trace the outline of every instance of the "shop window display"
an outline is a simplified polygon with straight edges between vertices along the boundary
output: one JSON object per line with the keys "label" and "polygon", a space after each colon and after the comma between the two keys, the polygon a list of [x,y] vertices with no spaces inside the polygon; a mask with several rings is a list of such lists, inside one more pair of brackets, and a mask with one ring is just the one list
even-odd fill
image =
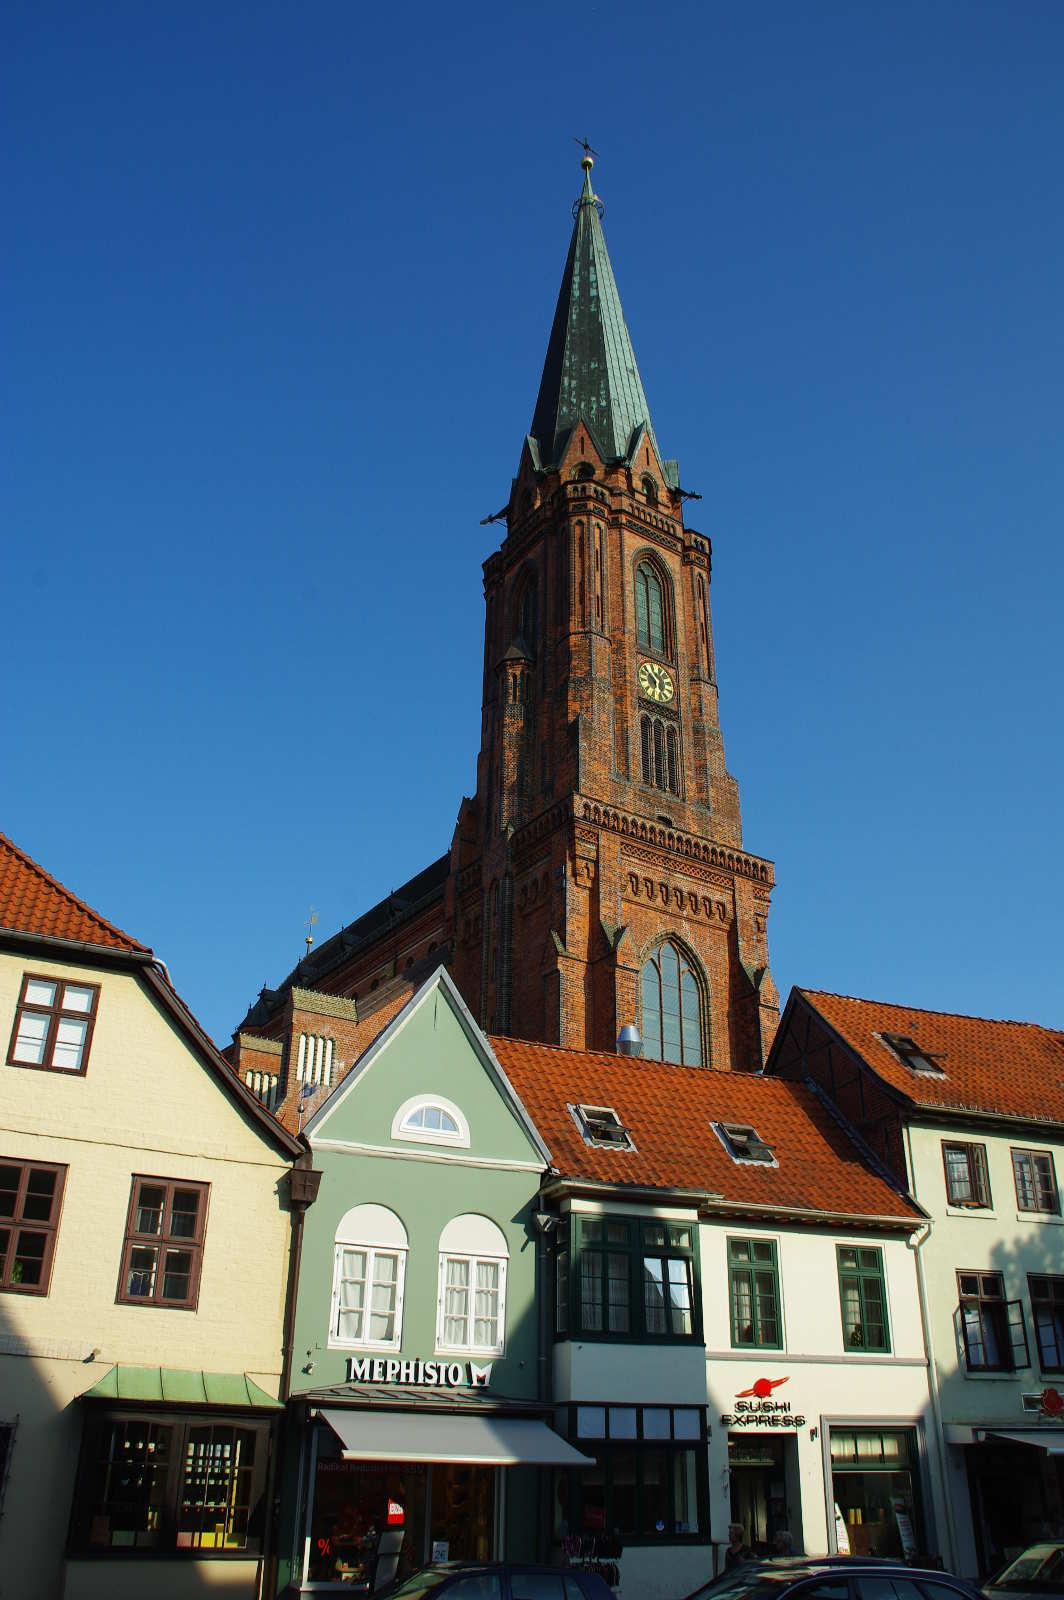
{"label": "shop window display", "polygon": [[359,1592],[373,1593],[408,1575],[424,1562],[426,1493],[428,1469],[423,1463],[399,1464],[343,1461],[337,1448],[322,1441],[316,1461],[307,1576],[310,1582],[343,1584]]}
{"label": "shop window display", "polygon": [[318,1434],[308,1526],[308,1553],[305,1581],[311,1584],[341,1585],[361,1594],[379,1594],[433,1560],[489,1561],[494,1557],[495,1468],[477,1466],[344,1460],[332,1430],[322,1428]]}
{"label": "shop window display", "polygon": [[694,1541],[708,1538],[707,1492],[702,1412],[695,1407],[579,1406],[560,1407],[555,1423],[595,1465],[574,1473],[560,1472],[556,1476],[555,1535],[559,1542],[574,1536],[616,1537],[626,1543]]}

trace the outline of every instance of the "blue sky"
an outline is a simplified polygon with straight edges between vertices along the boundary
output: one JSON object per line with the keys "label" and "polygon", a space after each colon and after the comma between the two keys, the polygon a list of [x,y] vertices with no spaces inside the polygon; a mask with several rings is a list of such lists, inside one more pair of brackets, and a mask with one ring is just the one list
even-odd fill
{"label": "blue sky", "polygon": [[5,357],[0,480],[5,586],[2,829],[112,919],[154,947],[211,1033],[224,1041],[259,988],[295,963],[311,904],[326,936],[448,848],[459,802],[476,781],[486,516],[505,502],[533,407],[580,180],[575,134],[591,138],[609,246],[659,440],[701,499],[688,519],[714,540],[713,603],[726,756],[741,785],[746,846],[777,862],[770,946],[776,981],[1064,1026],[1059,973],[1064,305],[1061,295],[1064,8],[1040,3],[538,5],[25,4],[4,13],[0,126],[6,238],[0,261]]}

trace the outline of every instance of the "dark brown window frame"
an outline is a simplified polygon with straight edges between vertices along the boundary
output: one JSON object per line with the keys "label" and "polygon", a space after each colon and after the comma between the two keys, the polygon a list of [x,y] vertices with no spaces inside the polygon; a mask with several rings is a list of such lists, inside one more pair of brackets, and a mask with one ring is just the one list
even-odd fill
{"label": "dark brown window frame", "polygon": [[[1010,1152],[1017,1206],[1019,1210],[1031,1215],[1060,1215],[1060,1194],[1052,1151],[1027,1147],[1010,1147]],[[1037,1199],[1041,1197],[1042,1187],[1037,1178],[1036,1160],[1040,1158],[1048,1161],[1052,1184],[1052,1199],[1050,1204],[1025,1205],[1021,1197],[1017,1171],[1017,1158],[1030,1158]]]}
{"label": "dark brown window frame", "polygon": [[[1064,1274],[1028,1273],[1028,1286],[1039,1357],[1039,1368],[1044,1373],[1064,1373]],[[1040,1322],[1040,1311],[1043,1317],[1048,1316],[1052,1325],[1047,1338],[1042,1338],[1045,1330]],[[1052,1343],[1052,1352],[1047,1357],[1047,1348]]]}
{"label": "dark brown window frame", "polygon": [[[966,1209],[991,1209],[992,1197],[985,1144],[954,1140],[943,1140],[941,1145],[947,1201],[949,1205]],[[967,1161],[970,1195],[969,1199],[957,1198],[951,1191],[950,1170],[948,1156],[951,1151],[963,1151]]]}
{"label": "dark brown window frame", "polygon": [[[86,1407],[67,1544],[68,1553],[98,1560],[168,1561],[173,1560],[249,1561],[261,1557],[266,1517],[266,1490],[270,1456],[275,1440],[275,1415],[256,1408],[238,1412],[204,1410],[178,1406],[153,1408],[90,1402]],[[250,1498],[253,1514],[249,1522],[249,1543],[243,1547],[223,1548],[177,1542],[183,1483],[189,1462],[188,1445],[192,1430],[204,1428],[244,1430],[255,1434],[255,1455]],[[159,1542],[155,1545],[94,1544],[90,1537],[92,1521],[99,1504],[98,1477],[93,1468],[99,1459],[98,1448],[110,1427],[143,1423],[170,1430],[160,1496]]]}
{"label": "dark brown window frame", "polygon": [[[997,1270],[957,1269],[958,1308],[957,1312],[966,1373],[976,1375],[1015,1372],[1030,1368],[1030,1347],[1021,1300],[1006,1298],[1003,1273]],[[973,1360],[973,1345],[968,1324],[968,1314],[974,1314],[978,1322],[979,1332],[978,1347],[985,1356],[989,1342],[985,1332],[990,1327],[999,1352],[997,1361]],[[964,1279],[974,1279],[976,1292],[966,1291]],[[1022,1360],[1019,1356],[1020,1341],[1017,1335],[1022,1336]]]}
{"label": "dark brown window frame", "polygon": [[[0,1292],[30,1294],[46,1297],[48,1293],[68,1168],[62,1164],[22,1160],[18,1158],[0,1157],[0,1165],[22,1169],[16,1194],[15,1211],[11,1218],[0,1218],[0,1228],[9,1229],[11,1235],[6,1249],[0,1255]],[[13,1268],[17,1237],[20,1232],[43,1233],[46,1237],[42,1259],[41,1280],[38,1284],[11,1283],[10,1279]],[[21,1215],[29,1174],[34,1171],[45,1171],[57,1175],[48,1222],[24,1221]]]}
{"label": "dark brown window frame", "polygon": [[[116,1302],[125,1305],[169,1309],[197,1310],[210,1188],[208,1183],[144,1174],[133,1174],[121,1259]],[[149,1296],[130,1295],[127,1290],[133,1251],[139,1248],[153,1248],[159,1251],[154,1292]],[[164,1256],[167,1248],[189,1253],[192,1257],[188,1291],[184,1298],[164,1298],[162,1291],[165,1280]],[[159,1233],[140,1233],[134,1227],[140,1190],[144,1184],[164,1189],[162,1227]],[[194,1236],[173,1234],[168,1230],[172,1220],[174,1192],[178,1190],[195,1190],[200,1196]]]}
{"label": "dark brown window frame", "polygon": [[[22,1069],[53,1072],[70,1077],[86,1075],[100,996],[100,984],[51,974],[24,972],[6,1059],[8,1065]],[[17,1059],[14,1054],[21,1021],[25,1012],[50,1018],[45,1050],[45,1058],[40,1064]],[[53,1064],[59,1023],[64,1017],[81,1022],[88,1022],[80,1065],[76,1068],[67,1068]],[[60,1001],[67,986],[91,990],[93,995],[91,1010],[86,1012],[64,1010]],[[26,994],[29,984],[35,982],[56,985],[57,1003],[50,1008],[26,1002]]]}

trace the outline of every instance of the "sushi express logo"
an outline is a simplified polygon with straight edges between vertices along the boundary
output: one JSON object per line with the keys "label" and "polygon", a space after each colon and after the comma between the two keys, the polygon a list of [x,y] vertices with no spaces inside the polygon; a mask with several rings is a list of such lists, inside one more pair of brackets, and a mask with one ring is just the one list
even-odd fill
{"label": "sushi express logo", "polygon": [[792,1410],[791,1402],[773,1398],[773,1391],[789,1381],[787,1376],[773,1381],[763,1377],[756,1380],[751,1387],[737,1393],[733,1411],[721,1413],[721,1425],[734,1429],[747,1428],[760,1430],[767,1429],[796,1429],[805,1424],[805,1416]]}

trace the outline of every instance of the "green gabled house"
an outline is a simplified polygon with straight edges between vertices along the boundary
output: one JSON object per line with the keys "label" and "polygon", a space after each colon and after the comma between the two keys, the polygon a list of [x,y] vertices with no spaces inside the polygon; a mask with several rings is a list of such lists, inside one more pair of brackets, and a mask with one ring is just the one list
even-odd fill
{"label": "green gabled house", "polygon": [[317,1197],[306,1209],[295,1284],[293,1347],[277,1577],[279,1591],[378,1590],[431,1559],[536,1559],[549,1518],[552,1468],[584,1459],[547,1425],[549,1330],[539,1325],[548,1297],[536,1289],[545,1254],[536,1219],[538,1192],[550,1155],[445,969],[441,967],[422,985],[315,1111],[304,1129],[320,1179]]}

